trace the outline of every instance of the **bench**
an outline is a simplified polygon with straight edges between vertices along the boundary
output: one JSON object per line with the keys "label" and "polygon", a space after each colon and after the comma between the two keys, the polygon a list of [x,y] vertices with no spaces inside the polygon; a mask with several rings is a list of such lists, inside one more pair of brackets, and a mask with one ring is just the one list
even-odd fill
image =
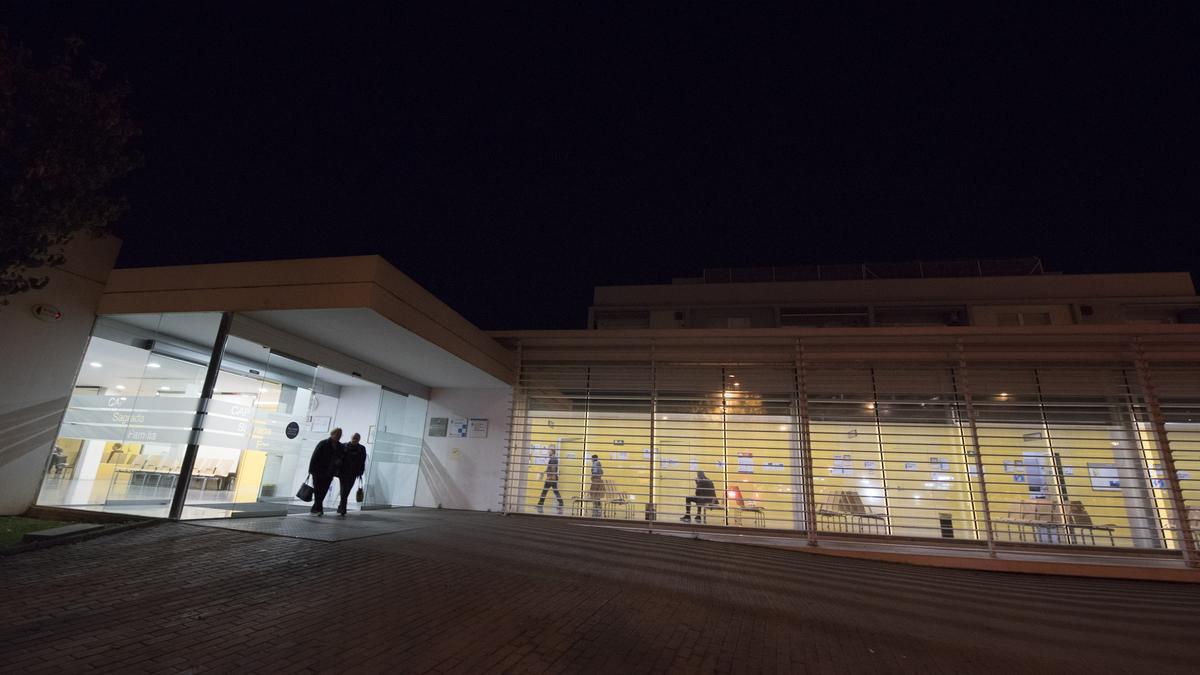
{"label": "bench", "polygon": [[886,534],[887,524],[887,515],[875,513],[865,504],[857,491],[851,490],[842,490],[825,495],[816,513],[817,528],[834,531],[879,534]]}

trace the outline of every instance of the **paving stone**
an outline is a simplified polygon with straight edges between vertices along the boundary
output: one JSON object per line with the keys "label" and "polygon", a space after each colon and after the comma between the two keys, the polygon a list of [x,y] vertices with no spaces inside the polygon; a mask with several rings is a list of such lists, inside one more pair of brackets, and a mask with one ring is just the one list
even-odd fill
{"label": "paving stone", "polygon": [[341,540],[310,536],[280,536],[179,523],[167,523],[0,559],[0,671],[56,672],[527,672],[580,673],[805,672],[818,673],[877,672],[953,673],[972,672],[1193,672],[1200,659],[1200,587],[1192,585],[1019,575],[913,567],[582,526],[565,521],[431,510],[372,512],[385,532]]}

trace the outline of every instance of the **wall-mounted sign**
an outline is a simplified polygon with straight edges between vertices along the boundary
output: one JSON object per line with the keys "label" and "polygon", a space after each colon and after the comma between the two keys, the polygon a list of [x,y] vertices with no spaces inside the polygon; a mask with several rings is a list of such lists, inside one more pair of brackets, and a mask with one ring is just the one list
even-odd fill
{"label": "wall-mounted sign", "polygon": [[448,437],[463,438],[467,437],[469,422],[467,418],[457,417],[450,417],[447,435]]}
{"label": "wall-mounted sign", "polygon": [[286,426],[285,430],[285,434],[288,439],[294,439],[298,436],[300,429],[299,425],[296,421],[292,421]]}
{"label": "wall-mounted sign", "polygon": [[488,429],[489,423],[488,419],[478,418],[470,418],[469,423],[468,436],[471,438],[486,438],[488,434]]}
{"label": "wall-mounted sign", "polygon": [[431,417],[429,420],[428,437],[446,437],[448,429],[448,418],[444,417]]}

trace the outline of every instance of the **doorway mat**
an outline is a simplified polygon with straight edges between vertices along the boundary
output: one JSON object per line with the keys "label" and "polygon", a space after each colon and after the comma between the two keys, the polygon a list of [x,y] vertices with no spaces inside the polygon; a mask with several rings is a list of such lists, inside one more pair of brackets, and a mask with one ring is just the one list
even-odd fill
{"label": "doorway mat", "polygon": [[426,527],[429,523],[420,523],[358,512],[343,519],[329,512],[321,518],[305,514],[297,514],[286,516],[200,520],[186,521],[191,525],[318,541],[334,542],[378,536]]}

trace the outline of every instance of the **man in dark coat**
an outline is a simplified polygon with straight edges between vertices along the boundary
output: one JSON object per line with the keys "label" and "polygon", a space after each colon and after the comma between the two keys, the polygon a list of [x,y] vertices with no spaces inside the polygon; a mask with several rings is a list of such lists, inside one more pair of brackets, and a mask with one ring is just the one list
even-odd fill
{"label": "man in dark coat", "polygon": [[310,513],[319,516],[323,516],[323,503],[334,477],[338,472],[343,450],[340,440],[342,433],[341,428],[334,428],[330,434],[329,438],[324,439],[317,444],[311,456],[308,471],[313,480],[314,488],[314,498]]}
{"label": "man in dark coat", "polygon": [[716,491],[713,481],[707,477],[703,471],[698,471],[695,481],[695,496],[688,496],[685,500],[685,515],[680,519],[684,522],[692,521],[690,513],[692,504],[696,504],[697,508],[696,522],[704,522],[704,509],[708,506],[717,504]]}
{"label": "man in dark coat", "polygon": [[356,481],[362,478],[365,468],[367,455],[365,447],[360,443],[360,434],[356,433],[351,436],[351,441],[344,446],[338,475],[340,490],[340,502],[337,511],[338,515],[343,517],[347,516],[347,504],[348,496]]}

